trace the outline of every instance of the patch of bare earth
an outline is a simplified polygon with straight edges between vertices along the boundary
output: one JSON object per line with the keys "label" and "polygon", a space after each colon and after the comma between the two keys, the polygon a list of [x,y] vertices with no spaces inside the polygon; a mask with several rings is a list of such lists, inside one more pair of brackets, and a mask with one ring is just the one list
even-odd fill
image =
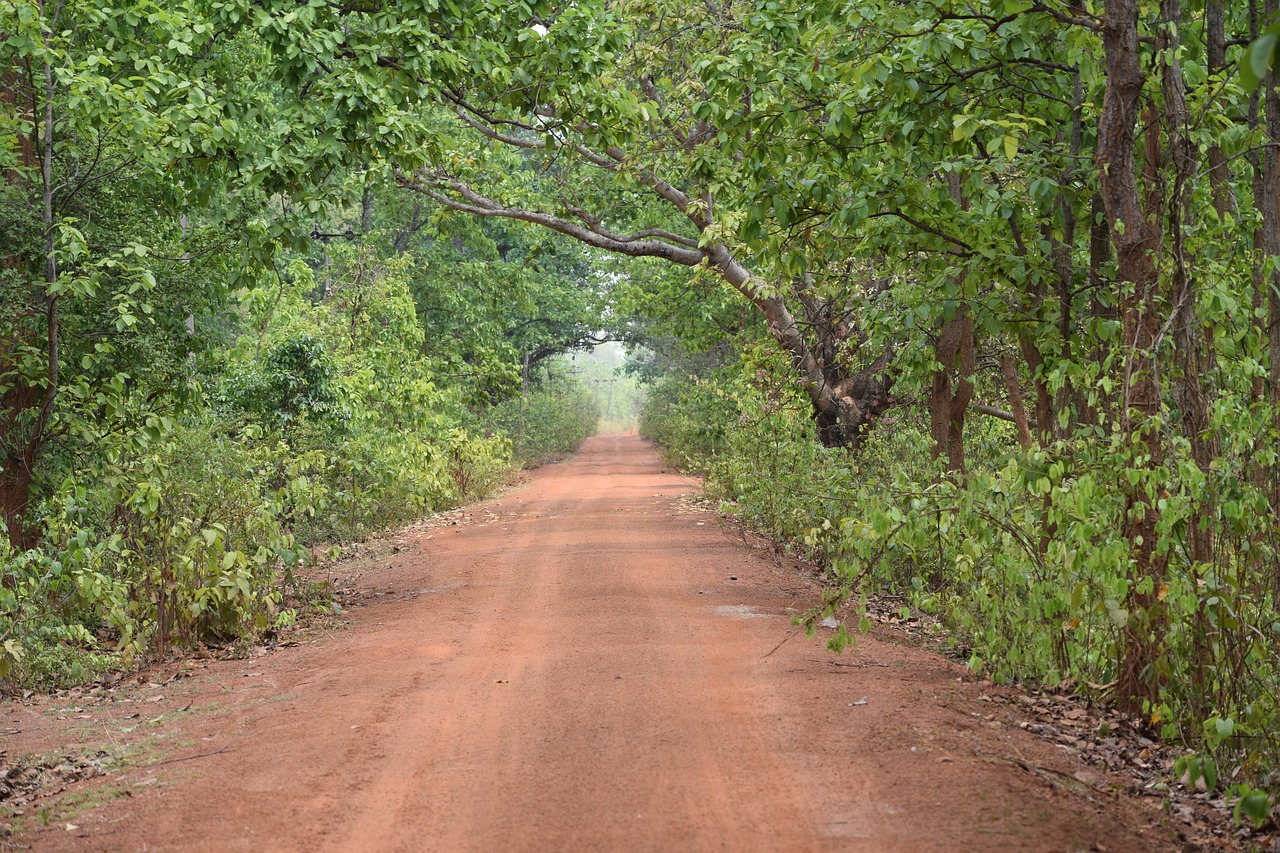
{"label": "patch of bare earth", "polygon": [[109,689],[12,701],[0,707],[6,754],[105,754],[91,775],[66,781],[63,793],[24,802],[7,844],[49,851],[218,850],[503,851],[1180,850],[1177,821],[1161,812],[1159,799],[1134,796],[1128,778],[1082,762],[1075,744],[1055,743],[1019,725],[1017,699],[971,679],[961,666],[879,630],[837,659],[824,650],[824,637],[793,636],[790,619],[816,602],[819,590],[808,574],[777,568],[723,534],[713,515],[679,506],[697,481],[664,471],[655,453],[636,436],[595,437],[574,460],[537,470],[529,484],[491,503],[403,535],[338,583],[350,605],[333,626],[295,634],[296,645],[243,660],[191,660]]}

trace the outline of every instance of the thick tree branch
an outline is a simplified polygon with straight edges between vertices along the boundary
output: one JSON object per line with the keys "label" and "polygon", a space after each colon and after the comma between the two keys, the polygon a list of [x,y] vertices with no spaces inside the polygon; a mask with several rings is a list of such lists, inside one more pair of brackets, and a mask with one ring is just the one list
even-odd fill
{"label": "thick tree branch", "polygon": [[704,254],[700,250],[654,238],[640,238],[637,234],[620,238],[542,211],[504,205],[479,193],[464,182],[451,178],[439,178],[424,180],[400,175],[397,180],[404,187],[424,194],[448,208],[478,216],[504,218],[528,222],[553,230],[591,246],[627,256],[661,258],[683,266],[696,267],[704,261]]}
{"label": "thick tree branch", "polygon": [[970,409],[975,412],[999,419],[1014,423],[1018,423],[1017,419],[1013,413],[985,404],[971,404]]}

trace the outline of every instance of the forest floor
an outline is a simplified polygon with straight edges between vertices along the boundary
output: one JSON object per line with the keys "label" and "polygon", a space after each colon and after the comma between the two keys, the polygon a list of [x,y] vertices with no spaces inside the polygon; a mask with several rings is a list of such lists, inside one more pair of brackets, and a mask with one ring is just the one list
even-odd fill
{"label": "forest floor", "polygon": [[0,846],[53,851],[613,851],[1195,850],[1167,799],[1144,795],[1132,776],[1085,763],[1077,739],[1038,735],[1032,712],[1043,699],[988,684],[895,628],[879,626],[838,658],[824,649],[829,628],[808,639],[790,620],[818,602],[822,590],[811,573],[763,557],[696,504],[698,481],[665,470],[654,450],[636,436],[597,436],[568,462],[545,467],[499,499],[419,525],[333,570],[346,610],[242,658],[178,660],[115,684],[0,703],[0,744],[9,756],[55,756],[26,764],[60,781],[24,801]]}

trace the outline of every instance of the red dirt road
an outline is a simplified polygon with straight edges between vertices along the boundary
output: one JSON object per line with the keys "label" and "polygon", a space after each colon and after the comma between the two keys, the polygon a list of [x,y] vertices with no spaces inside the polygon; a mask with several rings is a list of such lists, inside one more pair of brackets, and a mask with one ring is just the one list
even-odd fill
{"label": "red dirt road", "polygon": [[1073,756],[995,718],[964,669],[922,649],[867,637],[836,662],[818,638],[793,637],[790,617],[812,605],[819,593],[806,576],[773,566],[726,536],[710,514],[678,511],[676,497],[696,490],[696,481],[664,471],[653,449],[636,437],[601,436],[567,463],[540,469],[528,485],[474,511],[475,523],[431,529],[363,581],[381,594],[348,611],[344,628],[256,659],[209,662],[181,681],[77,699],[75,709],[30,702],[5,708],[0,727],[23,730],[7,748],[54,749],[58,739],[139,747],[125,769],[73,787],[85,806],[43,829],[29,816],[15,840],[39,850],[166,851],[644,851],[1171,850],[1150,809],[1122,794],[1105,794],[1106,777],[1072,791],[1046,780],[1083,771]]}

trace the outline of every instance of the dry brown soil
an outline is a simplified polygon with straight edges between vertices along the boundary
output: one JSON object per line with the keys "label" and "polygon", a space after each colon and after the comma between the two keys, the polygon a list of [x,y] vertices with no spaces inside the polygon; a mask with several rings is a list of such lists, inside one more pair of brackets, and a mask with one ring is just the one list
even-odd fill
{"label": "dry brown soil", "polygon": [[679,497],[697,491],[697,481],[665,471],[653,449],[634,436],[600,436],[569,462],[537,470],[528,484],[472,512],[473,522],[424,531],[364,579],[366,603],[348,610],[340,629],[303,633],[300,645],[245,660],[195,662],[184,679],[153,681],[71,700],[32,699],[0,706],[3,746],[11,752],[103,747],[131,756],[117,770],[26,808],[11,842],[49,851],[751,851],[1178,850],[1154,809],[1058,748],[994,717],[980,695],[993,691],[952,661],[886,636],[868,637],[838,659],[824,650],[823,637],[793,636],[792,616],[812,606],[820,592],[808,576],[761,559],[706,514],[679,510]]}

